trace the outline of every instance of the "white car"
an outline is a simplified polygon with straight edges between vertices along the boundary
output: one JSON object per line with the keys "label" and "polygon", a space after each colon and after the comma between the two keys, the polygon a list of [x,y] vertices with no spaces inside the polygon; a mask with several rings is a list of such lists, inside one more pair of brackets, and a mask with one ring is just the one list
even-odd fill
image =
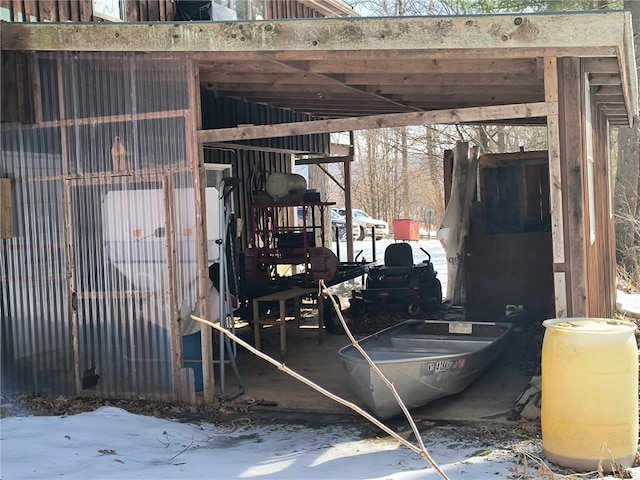
{"label": "white car", "polygon": [[[389,227],[388,223],[382,220],[376,219],[373,218],[364,211],[359,209],[352,209],[353,223],[358,225],[360,233],[357,239],[360,240],[364,239],[366,236],[371,235],[372,230],[375,226],[375,238],[378,239],[386,238],[389,233]],[[346,216],[347,211],[343,208],[336,209],[341,216]]]}

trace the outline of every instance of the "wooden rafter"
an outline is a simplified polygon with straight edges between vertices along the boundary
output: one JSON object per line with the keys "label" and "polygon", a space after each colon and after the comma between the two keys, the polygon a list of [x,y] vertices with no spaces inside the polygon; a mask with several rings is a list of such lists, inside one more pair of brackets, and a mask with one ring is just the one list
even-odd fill
{"label": "wooden rafter", "polygon": [[314,72],[310,72],[299,65],[296,67],[273,59],[272,62],[285,65],[297,71],[302,71],[313,76],[328,80],[330,82],[336,84],[343,89],[350,92],[354,92],[358,94],[364,94],[368,97],[371,97],[375,99],[394,104],[394,105],[417,111],[422,111],[422,108],[411,106],[404,103],[382,95],[374,91],[364,91],[362,88],[354,86],[344,79],[341,79],[339,76],[325,73]]}

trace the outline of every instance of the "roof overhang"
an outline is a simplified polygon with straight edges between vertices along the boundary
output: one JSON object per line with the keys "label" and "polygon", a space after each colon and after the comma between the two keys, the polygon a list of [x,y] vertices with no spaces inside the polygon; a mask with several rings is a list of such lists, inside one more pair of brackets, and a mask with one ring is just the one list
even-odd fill
{"label": "roof overhang", "polygon": [[[72,24],[68,23],[3,24],[1,32],[2,49],[28,51],[154,52],[188,54],[198,63],[202,88],[214,90],[220,95],[307,113],[321,119],[338,119],[432,112],[446,112],[432,115],[435,120],[447,115],[455,122],[458,109],[471,109],[461,116],[472,122],[488,122],[482,113],[474,120],[478,108],[505,106],[495,121],[516,124],[544,124],[545,117],[506,118],[513,104],[534,105],[545,101],[543,59],[551,57],[581,57],[591,83],[597,87],[599,108],[612,125],[629,125],[638,110],[638,88],[630,13],[626,11],[600,11],[581,13],[436,17],[352,18],[305,19],[249,22],[125,23]],[[593,30],[589,25],[598,25],[597,35]]]}

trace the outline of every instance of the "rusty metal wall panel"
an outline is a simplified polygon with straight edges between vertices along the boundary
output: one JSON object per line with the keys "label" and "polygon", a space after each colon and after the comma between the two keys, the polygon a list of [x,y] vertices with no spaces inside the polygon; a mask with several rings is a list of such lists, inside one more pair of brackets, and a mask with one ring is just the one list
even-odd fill
{"label": "rusty metal wall panel", "polygon": [[[186,152],[186,127],[189,111],[185,60],[131,54],[53,55],[41,59],[40,76],[43,122],[30,126],[10,124],[3,130],[0,175],[13,179],[16,235],[2,242],[1,291],[3,387],[26,393],[71,394],[125,398],[174,398],[171,333],[180,305],[192,305],[197,297],[194,280],[197,276],[193,183]],[[168,255],[177,258],[175,270],[169,271]],[[94,367],[99,379],[87,375]]]}

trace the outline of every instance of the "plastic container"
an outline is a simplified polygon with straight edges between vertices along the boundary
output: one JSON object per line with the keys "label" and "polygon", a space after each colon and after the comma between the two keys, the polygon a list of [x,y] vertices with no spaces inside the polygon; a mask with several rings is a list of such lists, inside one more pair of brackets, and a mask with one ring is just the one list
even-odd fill
{"label": "plastic container", "polygon": [[203,391],[203,373],[202,358],[201,333],[199,330],[198,332],[182,337],[183,341],[183,346],[184,368],[192,368],[194,372],[195,390],[197,392]]}
{"label": "plastic container", "polygon": [[393,221],[394,239],[396,240],[417,241],[420,237],[420,222],[418,221],[407,219],[397,219]]}
{"label": "plastic container", "polygon": [[636,325],[630,322],[592,318],[565,318],[544,321],[545,331],[542,350],[542,395],[541,414],[543,449],[546,458],[553,463],[580,471],[594,471],[600,467],[607,473],[620,466],[631,467],[635,459],[638,443],[638,351],[635,335]]}

